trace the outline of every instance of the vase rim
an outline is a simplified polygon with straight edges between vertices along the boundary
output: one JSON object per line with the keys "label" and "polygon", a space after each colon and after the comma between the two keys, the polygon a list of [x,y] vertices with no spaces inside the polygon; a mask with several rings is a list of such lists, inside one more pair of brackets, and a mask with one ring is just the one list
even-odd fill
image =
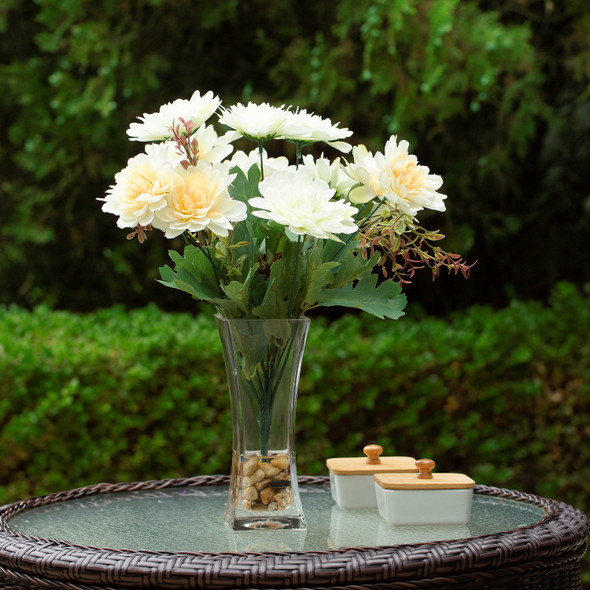
{"label": "vase rim", "polygon": [[222,321],[235,322],[239,322],[243,321],[248,322],[265,322],[276,321],[299,322],[310,322],[310,318],[306,316],[301,316],[297,318],[248,318],[244,317],[234,318],[227,318],[221,315],[216,313],[214,317]]}

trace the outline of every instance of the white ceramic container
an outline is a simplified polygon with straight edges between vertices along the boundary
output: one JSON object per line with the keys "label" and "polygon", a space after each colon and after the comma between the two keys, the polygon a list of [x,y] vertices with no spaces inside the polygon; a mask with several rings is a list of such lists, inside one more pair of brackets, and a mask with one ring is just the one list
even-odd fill
{"label": "white ceramic container", "polygon": [[470,519],[475,482],[464,474],[452,473],[429,473],[434,466],[434,461],[423,459],[415,463],[419,470],[417,474],[375,474],[374,481],[379,513],[389,523],[395,525],[460,525],[468,523]]}
{"label": "white ceramic container", "polygon": [[411,457],[379,457],[384,450],[378,445],[366,445],[363,450],[365,457],[342,458],[329,458],[326,463],[329,470],[332,496],[337,505],[343,510],[352,509],[377,509],[377,500],[374,479],[374,474],[395,473],[418,473],[415,460]]}

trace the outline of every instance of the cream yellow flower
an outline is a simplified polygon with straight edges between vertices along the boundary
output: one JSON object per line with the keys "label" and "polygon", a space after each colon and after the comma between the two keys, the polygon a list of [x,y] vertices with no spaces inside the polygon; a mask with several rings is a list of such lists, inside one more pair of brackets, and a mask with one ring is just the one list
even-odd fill
{"label": "cream yellow flower", "polygon": [[408,153],[409,143],[403,139],[398,145],[396,136],[392,136],[385,145],[384,153],[378,152],[374,155],[363,146],[359,146],[353,149],[354,162],[346,167],[347,174],[360,185],[351,191],[350,200],[354,203],[365,203],[376,198],[385,198],[389,206],[413,216],[420,210],[429,209],[444,211],[446,196],[436,191],[442,186],[442,177],[430,173],[429,168],[418,164],[416,156]]}
{"label": "cream yellow flower", "polygon": [[199,91],[195,91],[189,100],[179,99],[161,106],[158,112],[149,114],[144,113],[143,117],[139,117],[141,123],[132,122],[127,132],[131,140],[148,142],[165,140],[173,136],[171,129],[173,124],[179,124],[181,119],[192,124],[194,128],[200,127],[219,107],[221,100],[210,91],[201,96]]}
{"label": "cream yellow flower", "polygon": [[383,165],[380,170],[380,182],[385,188],[385,192],[388,201],[401,211],[413,215],[423,209],[430,209],[440,211],[445,211],[444,200],[447,196],[436,192],[443,184],[442,177],[430,173],[429,168],[418,164],[417,157],[408,153],[409,142],[402,140],[398,145],[396,136],[392,136],[386,144]]}
{"label": "cream yellow flower", "polygon": [[168,149],[164,146],[147,145],[145,152],[130,159],[126,167],[115,175],[115,184],[110,187],[105,198],[100,200],[106,201],[101,210],[118,216],[117,224],[119,228],[135,227],[139,225],[144,227],[152,223],[155,213],[167,206],[166,197],[173,188],[176,176],[174,167],[168,158]]}
{"label": "cream yellow flower", "polygon": [[333,201],[332,198],[335,192],[325,181],[313,177],[309,170],[303,167],[296,170],[291,169],[275,173],[260,183],[259,188],[262,197],[256,197],[249,200],[251,207],[259,209],[252,212],[254,216],[272,220],[287,227],[295,235],[310,235],[317,238],[339,240],[337,234],[352,234],[358,229],[352,217],[358,210],[343,200]]}
{"label": "cream yellow flower", "polygon": [[216,235],[225,237],[232,228],[232,224],[246,218],[247,205],[231,198],[228,192],[228,188],[235,176],[227,173],[227,166],[214,166],[204,161],[199,161],[196,165],[178,169],[177,178],[172,191],[167,195],[166,206],[159,210],[152,223],[153,227],[162,230],[168,238],[173,238],[186,231],[196,232],[208,229]]}

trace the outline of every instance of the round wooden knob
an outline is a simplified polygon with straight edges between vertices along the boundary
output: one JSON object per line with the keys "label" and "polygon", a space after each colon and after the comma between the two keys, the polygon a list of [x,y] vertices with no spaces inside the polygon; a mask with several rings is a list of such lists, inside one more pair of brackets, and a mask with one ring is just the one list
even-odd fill
{"label": "round wooden knob", "polygon": [[420,479],[429,479],[433,478],[431,471],[435,466],[435,462],[430,459],[421,459],[416,461],[416,467],[418,468],[419,472],[417,476]]}
{"label": "round wooden knob", "polygon": [[367,457],[366,464],[380,464],[381,462],[379,456],[383,453],[383,448],[378,445],[368,445],[363,448],[364,453]]}

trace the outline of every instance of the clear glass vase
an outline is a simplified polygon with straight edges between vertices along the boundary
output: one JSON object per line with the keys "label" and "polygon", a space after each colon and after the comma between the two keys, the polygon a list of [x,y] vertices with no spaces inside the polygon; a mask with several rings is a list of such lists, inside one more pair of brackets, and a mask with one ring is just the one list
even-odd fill
{"label": "clear glass vase", "polygon": [[228,378],[232,412],[233,442],[231,478],[225,521],[233,530],[270,529],[305,529],[305,522],[298,489],[294,441],[295,414],[300,370],[310,319],[227,319],[216,315]]}

